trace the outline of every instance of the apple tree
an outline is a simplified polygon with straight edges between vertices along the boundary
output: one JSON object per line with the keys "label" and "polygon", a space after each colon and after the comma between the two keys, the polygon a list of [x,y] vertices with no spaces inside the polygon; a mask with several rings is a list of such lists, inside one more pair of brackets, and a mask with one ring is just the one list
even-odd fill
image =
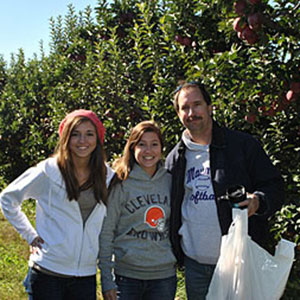
{"label": "apple tree", "polygon": [[[251,133],[259,139],[267,152],[284,177],[287,197],[284,207],[273,220],[273,232],[276,239],[284,237],[297,243],[296,254],[299,259],[300,146],[300,5],[298,0],[287,1],[283,0],[164,0],[117,0],[113,1],[99,0],[95,8],[88,7],[77,14],[74,7],[70,4],[68,15],[50,20],[51,34],[51,52],[46,56],[41,46],[41,56],[26,61],[22,52],[17,54],[8,67],[0,61],[0,161],[0,174],[8,183],[30,165],[52,153],[57,139],[57,127],[66,112],[79,108],[93,109],[100,116],[107,130],[105,143],[109,161],[122,152],[130,128],[140,121],[146,119],[155,119],[161,126],[165,140],[165,153],[169,151],[180,138],[182,127],[172,107],[173,93],[180,79],[198,80],[205,84],[213,99],[213,112],[215,120],[226,126]],[[300,291],[300,267],[298,259],[294,266],[284,298],[291,299]]]}

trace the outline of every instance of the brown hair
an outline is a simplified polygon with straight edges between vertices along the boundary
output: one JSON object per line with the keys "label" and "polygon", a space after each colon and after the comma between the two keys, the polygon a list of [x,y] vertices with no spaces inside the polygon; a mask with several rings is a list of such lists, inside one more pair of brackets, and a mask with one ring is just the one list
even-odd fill
{"label": "brown hair", "polygon": [[152,132],[156,133],[160,141],[162,149],[163,147],[163,140],[161,132],[159,126],[153,121],[143,121],[138,124],[132,129],[129,137],[125,146],[122,157],[118,159],[113,163],[113,167],[115,170],[117,178],[116,181],[122,181],[127,179],[129,174],[132,169],[135,162],[134,151],[135,146],[136,146],[145,132]]}
{"label": "brown hair", "polygon": [[206,89],[204,85],[196,81],[190,81],[180,80],[178,86],[174,92],[174,98],[173,105],[176,112],[180,111],[179,110],[178,100],[180,93],[182,90],[186,90],[194,88],[198,88],[202,94],[205,101],[207,105],[211,105],[211,98]]}
{"label": "brown hair", "polygon": [[106,169],[106,156],[96,129],[97,137],[97,144],[95,150],[92,152],[89,164],[90,172],[89,179],[80,187],[78,181],[75,175],[74,165],[71,153],[69,148],[69,144],[72,131],[79,125],[88,121],[92,123],[89,118],[81,116],[74,116],[67,121],[62,132],[59,142],[56,149],[55,154],[57,157],[58,165],[65,183],[69,200],[77,200],[81,191],[91,187],[93,188],[95,199],[99,204],[101,200],[105,205],[107,204]]}

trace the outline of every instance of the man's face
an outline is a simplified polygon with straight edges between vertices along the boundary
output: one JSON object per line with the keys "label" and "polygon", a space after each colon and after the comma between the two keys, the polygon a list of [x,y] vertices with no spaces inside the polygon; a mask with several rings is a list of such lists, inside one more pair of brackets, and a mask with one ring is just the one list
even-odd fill
{"label": "man's face", "polygon": [[179,118],[182,123],[189,131],[191,136],[193,137],[193,135],[197,136],[211,128],[212,120],[211,115],[212,109],[211,105],[207,105],[201,92],[198,87],[194,87],[187,89],[180,92],[178,100],[178,111],[177,113]]}

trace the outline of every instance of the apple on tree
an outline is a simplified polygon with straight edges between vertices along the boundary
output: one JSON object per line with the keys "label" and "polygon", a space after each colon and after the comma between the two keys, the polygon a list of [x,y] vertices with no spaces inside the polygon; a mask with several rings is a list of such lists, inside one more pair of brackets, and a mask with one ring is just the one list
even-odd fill
{"label": "apple on tree", "polygon": [[242,32],[245,27],[247,26],[243,19],[240,17],[238,17],[234,20],[233,25],[233,29],[237,32]]}
{"label": "apple on tree", "polygon": [[253,113],[249,113],[249,114],[245,116],[245,120],[251,124],[254,124],[256,122],[256,118],[257,118],[255,114]]}
{"label": "apple on tree", "polygon": [[289,102],[296,100],[297,96],[297,95],[293,90],[289,90],[286,95],[286,98],[288,101]]}
{"label": "apple on tree", "polygon": [[234,8],[236,13],[241,16],[245,15],[245,9],[247,8],[247,4],[245,0],[238,0],[238,1],[234,3]]}
{"label": "apple on tree", "polygon": [[262,24],[262,16],[259,12],[255,12],[248,15],[247,21],[248,21],[249,28],[256,31],[260,29]]}
{"label": "apple on tree", "polygon": [[247,26],[246,27],[242,32],[241,35],[243,39],[245,39],[248,43],[252,45],[256,43],[258,40],[258,35],[254,32],[256,31],[254,31]]}
{"label": "apple on tree", "polygon": [[299,94],[300,92],[300,82],[292,82],[290,86],[290,88],[294,93]]}
{"label": "apple on tree", "polygon": [[184,37],[183,40],[183,45],[188,46],[190,46],[192,44],[192,40],[188,37]]}
{"label": "apple on tree", "polygon": [[182,46],[183,44],[183,37],[180,35],[176,35],[175,37],[175,41],[181,44]]}

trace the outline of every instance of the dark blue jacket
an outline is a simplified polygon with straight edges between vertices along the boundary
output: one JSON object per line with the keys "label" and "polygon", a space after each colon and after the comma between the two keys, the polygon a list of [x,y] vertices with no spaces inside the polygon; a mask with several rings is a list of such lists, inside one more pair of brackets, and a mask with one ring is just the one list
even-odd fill
{"label": "dark blue jacket", "polygon": [[[214,121],[213,126],[212,141],[210,147],[210,164],[212,184],[214,190],[220,227],[223,235],[227,233],[232,220],[232,209],[228,201],[219,199],[225,195],[227,187],[237,184],[244,185],[247,192],[258,194],[260,201],[260,207],[257,213],[249,218],[249,234],[253,240],[262,246],[265,246],[268,239],[269,232],[267,218],[280,208],[283,203],[284,195],[283,181],[281,175],[272,163],[257,140],[249,134],[231,130],[224,127],[220,127]],[[183,254],[180,243],[180,235],[177,233],[181,226],[181,207],[184,196],[184,183],[186,163],[185,154],[186,146],[181,140],[168,155],[166,161],[166,166],[172,175],[170,235],[172,245],[174,253],[178,260],[179,265],[183,265]]]}

